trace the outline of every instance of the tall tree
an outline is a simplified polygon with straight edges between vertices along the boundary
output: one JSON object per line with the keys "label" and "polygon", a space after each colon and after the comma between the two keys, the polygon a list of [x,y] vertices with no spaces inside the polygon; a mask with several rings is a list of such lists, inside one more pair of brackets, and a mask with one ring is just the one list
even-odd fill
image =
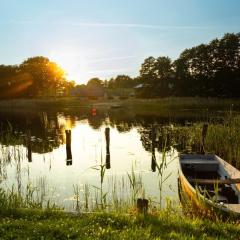
{"label": "tall tree", "polygon": [[182,52],[179,58],[174,63],[176,75],[176,84],[175,84],[178,95],[203,96],[210,96],[239,97],[240,95],[238,90],[240,86],[240,75],[239,71],[240,67],[240,33],[236,34],[225,34],[222,39],[215,39],[208,44],[202,44]]}
{"label": "tall tree", "polygon": [[20,65],[20,71],[23,72],[28,73],[31,77],[32,83],[28,90],[28,94],[31,96],[48,95],[56,95],[57,89],[58,87],[62,86],[63,82],[66,81],[64,72],[56,63],[52,62],[47,58],[43,57],[39,56],[41,57],[33,57],[26,60]]}
{"label": "tall tree", "polygon": [[157,58],[151,57],[148,58],[144,60],[144,62],[141,67],[139,79],[143,86],[140,91],[141,91],[140,94],[145,97],[161,97],[168,96],[172,92],[174,81],[174,73],[171,60],[169,57],[159,57]]}
{"label": "tall tree", "polygon": [[98,78],[93,78],[88,81],[86,89],[87,95],[89,97],[95,98],[96,97],[102,97],[104,94],[104,82]]}
{"label": "tall tree", "polygon": [[133,80],[130,76],[126,75],[119,75],[115,78],[110,79],[109,83],[108,84],[109,87],[112,88],[131,88],[135,86],[135,84]]}

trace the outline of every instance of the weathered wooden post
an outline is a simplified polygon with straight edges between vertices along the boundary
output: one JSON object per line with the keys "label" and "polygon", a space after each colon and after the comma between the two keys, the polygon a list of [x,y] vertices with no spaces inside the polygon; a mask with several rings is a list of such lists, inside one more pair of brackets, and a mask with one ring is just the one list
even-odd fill
{"label": "weathered wooden post", "polygon": [[110,169],[111,168],[110,159],[110,129],[108,126],[106,129],[105,127],[105,131],[106,147],[106,169]]}
{"label": "weathered wooden post", "polygon": [[139,213],[147,214],[148,210],[148,202],[150,202],[146,199],[142,198],[138,198],[137,201],[137,209]]}
{"label": "weathered wooden post", "polygon": [[152,150],[152,157],[151,168],[154,173],[156,170],[156,158],[155,154],[156,138],[156,130],[154,126],[152,126],[151,134]]}
{"label": "weathered wooden post", "polygon": [[203,126],[202,133],[202,140],[201,153],[204,154],[205,154],[206,150],[205,152],[205,141],[207,133],[208,128],[208,124],[204,124]]}
{"label": "weathered wooden post", "polygon": [[65,130],[66,138],[66,156],[67,154],[66,165],[69,166],[67,165],[72,165],[72,159],[71,144],[71,130]]}

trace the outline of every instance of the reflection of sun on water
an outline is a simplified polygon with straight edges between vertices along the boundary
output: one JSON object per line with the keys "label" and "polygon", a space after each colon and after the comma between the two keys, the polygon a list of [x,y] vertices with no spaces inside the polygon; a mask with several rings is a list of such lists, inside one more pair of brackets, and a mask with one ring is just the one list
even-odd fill
{"label": "reflection of sun on water", "polygon": [[70,130],[74,127],[74,123],[72,119],[71,118],[67,118],[64,116],[59,115],[58,118],[58,123],[61,133],[62,137],[63,135],[64,142],[66,142],[65,130]]}

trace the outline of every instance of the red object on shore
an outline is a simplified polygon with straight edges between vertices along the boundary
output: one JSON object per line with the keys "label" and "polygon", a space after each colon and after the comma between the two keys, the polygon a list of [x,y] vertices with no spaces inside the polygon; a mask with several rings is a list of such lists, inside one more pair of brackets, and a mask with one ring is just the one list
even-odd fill
{"label": "red object on shore", "polygon": [[92,108],[92,115],[95,116],[97,112],[96,108]]}

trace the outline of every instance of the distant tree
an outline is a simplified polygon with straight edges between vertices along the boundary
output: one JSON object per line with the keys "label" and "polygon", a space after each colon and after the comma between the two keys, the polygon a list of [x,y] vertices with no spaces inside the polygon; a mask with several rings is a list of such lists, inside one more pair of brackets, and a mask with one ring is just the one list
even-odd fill
{"label": "distant tree", "polygon": [[222,39],[216,39],[207,44],[202,44],[192,48],[183,51],[178,59],[174,62],[174,66],[176,75],[176,80],[175,84],[178,95],[201,96],[214,96],[235,97],[239,97],[240,94],[238,90],[240,86],[240,75],[239,71],[240,67],[240,33],[236,34],[225,34]]}
{"label": "distant tree", "polygon": [[87,83],[86,89],[87,93],[87,96],[91,98],[93,98],[102,97],[104,94],[104,81],[103,81],[98,78],[94,78],[90,79]]}
{"label": "distant tree", "polygon": [[0,65],[0,89],[3,91],[10,87],[9,86],[13,84],[13,80],[15,76],[16,76],[18,71],[18,67],[17,66],[13,66],[9,65],[10,66]]}
{"label": "distant tree", "polygon": [[103,81],[98,78],[94,78],[90,79],[87,83],[87,87],[103,87]]}
{"label": "distant tree", "polygon": [[65,81],[66,81],[64,72],[56,63],[52,62],[47,58],[43,57],[39,56],[41,57],[33,57],[26,60],[19,66],[21,72],[23,72],[28,73],[31,77],[31,81],[32,81],[31,85],[28,89],[28,95],[30,96],[49,95],[56,95],[58,88],[63,86]]}
{"label": "distant tree", "polygon": [[26,60],[18,66],[14,65],[12,66],[8,66],[0,65],[0,98],[15,97],[24,97],[47,96],[55,96],[59,94],[67,94],[74,84],[73,82],[69,82],[66,80],[64,71],[55,63],[44,57],[33,57]]}
{"label": "distant tree", "polygon": [[132,78],[126,75],[119,75],[115,78],[110,79],[108,84],[109,88],[131,88],[135,86],[135,83]]}
{"label": "distant tree", "polygon": [[141,67],[140,71],[140,75],[138,79],[143,85],[141,89],[141,95],[144,97],[164,97],[170,95],[172,92],[174,81],[174,73],[171,60],[169,57],[160,57],[156,58],[152,57],[150,57],[146,59],[145,58],[144,62]]}
{"label": "distant tree", "polygon": [[24,96],[26,92],[27,89],[31,83],[31,76],[25,73],[21,73],[19,67],[14,65],[10,66],[0,65],[0,98],[6,98]]}
{"label": "distant tree", "polygon": [[71,92],[74,88],[76,84],[75,81],[71,80],[73,81],[63,81],[61,85],[62,87],[62,89],[66,96],[69,96]]}
{"label": "distant tree", "polygon": [[82,85],[76,85],[71,91],[72,95],[82,97],[86,97],[87,95],[87,88],[85,84],[80,84]]}

